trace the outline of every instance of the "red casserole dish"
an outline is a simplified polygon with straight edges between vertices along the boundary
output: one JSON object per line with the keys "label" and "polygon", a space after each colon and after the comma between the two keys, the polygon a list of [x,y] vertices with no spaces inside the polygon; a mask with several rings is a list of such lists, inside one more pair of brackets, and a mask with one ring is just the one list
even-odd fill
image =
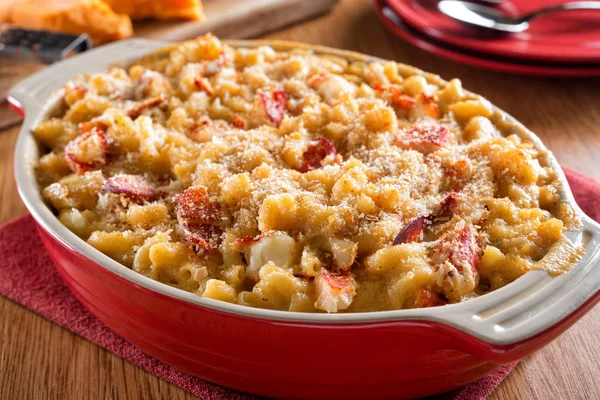
{"label": "red casserole dish", "polygon": [[[581,216],[584,226],[578,231],[568,232],[569,239],[584,246],[587,254],[570,272],[554,278],[541,271],[530,272],[509,285],[479,298],[443,307],[379,312],[329,315],[263,310],[217,301],[173,288],[140,275],[97,251],[63,226],[41,199],[32,168],[40,153],[30,131],[38,122],[48,117],[59,104],[61,93],[55,90],[77,73],[102,71],[111,63],[139,57],[163,47],[164,43],[141,40],[130,40],[100,48],[54,65],[22,82],[10,92],[10,103],[26,117],[16,146],[15,171],[19,193],[37,223],[40,235],[61,276],[80,301],[110,328],[145,352],[177,368],[212,382],[246,392],[276,398],[412,398],[448,391],[478,379],[504,363],[517,360],[537,350],[562,333],[600,300],[600,227],[577,207],[560,168],[551,154],[551,162],[563,181],[563,197]],[[227,44],[238,47],[271,44],[277,51],[307,46],[296,43],[235,41]],[[374,59],[359,54],[320,47],[310,47],[315,52],[332,54],[354,60]],[[542,150],[544,145],[535,135],[517,123],[518,133]],[[430,80],[440,78],[425,74]]]}

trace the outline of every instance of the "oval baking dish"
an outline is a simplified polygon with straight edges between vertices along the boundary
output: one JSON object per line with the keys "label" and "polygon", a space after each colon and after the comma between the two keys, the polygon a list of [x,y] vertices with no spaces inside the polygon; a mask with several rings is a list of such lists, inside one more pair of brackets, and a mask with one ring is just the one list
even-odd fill
{"label": "oval baking dish", "polygon": [[[478,379],[504,363],[519,359],[542,347],[569,327],[600,300],[600,226],[584,214],[575,203],[561,169],[550,152],[549,159],[563,183],[562,199],[570,203],[584,222],[579,230],[567,233],[570,240],[585,247],[586,253],[570,272],[554,278],[542,271],[532,271],[507,286],[475,299],[442,307],[349,314],[315,314],[257,309],[209,299],[168,286],[134,272],[91,247],[63,225],[41,199],[32,166],[39,157],[38,147],[30,132],[37,123],[51,115],[61,98],[55,90],[77,73],[103,71],[111,63],[136,59],[163,47],[165,43],[135,39],[108,45],[54,65],[22,82],[11,90],[9,101],[25,118],[16,148],[15,171],[19,193],[38,225],[38,230],[53,262],[66,283],[81,302],[110,328],[145,352],[168,364],[204,379],[242,391],[277,398],[377,398],[419,397],[450,390]],[[303,48],[352,60],[381,60],[355,53],[294,43],[255,41],[234,41],[227,44],[237,47],[269,45],[276,50]],[[515,123],[519,135],[541,150],[546,149],[537,137],[502,111],[494,109],[499,116]],[[428,80],[442,82],[438,76],[425,74]]]}

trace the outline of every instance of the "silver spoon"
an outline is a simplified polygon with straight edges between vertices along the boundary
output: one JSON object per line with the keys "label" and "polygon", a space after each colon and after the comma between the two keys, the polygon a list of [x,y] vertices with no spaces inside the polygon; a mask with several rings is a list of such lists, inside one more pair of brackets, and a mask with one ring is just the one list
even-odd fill
{"label": "silver spoon", "polygon": [[600,1],[575,1],[540,9],[520,17],[513,18],[506,15],[493,8],[480,5],[465,1],[451,0],[443,0],[438,3],[438,9],[444,14],[454,19],[467,24],[499,31],[515,33],[522,32],[529,28],[529,21],[537,16],[551,12],[567,10],[600,10]]}

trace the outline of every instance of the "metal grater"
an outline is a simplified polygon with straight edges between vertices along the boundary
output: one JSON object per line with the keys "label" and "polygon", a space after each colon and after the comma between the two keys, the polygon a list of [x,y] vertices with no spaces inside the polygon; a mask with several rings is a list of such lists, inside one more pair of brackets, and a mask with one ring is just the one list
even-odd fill
{"label": "metal grater", "polygon": [[16,28],[7,28],[0,31],[0,59],[11,59],[31,61],[48,64],[64,59],[92,48],[92,41],[86,33],[79,36],[61,33],[39,30],[35,30]]}

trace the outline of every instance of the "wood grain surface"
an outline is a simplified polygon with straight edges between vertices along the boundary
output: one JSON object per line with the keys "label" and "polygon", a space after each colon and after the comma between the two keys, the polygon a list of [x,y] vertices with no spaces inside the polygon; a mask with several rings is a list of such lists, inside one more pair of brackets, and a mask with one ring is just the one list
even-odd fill
{"label": "wood grain surface", "polygon": [[[271,34],[265,38],[294,40],[354,50],[414,65],[447,78],[459,77],[466,88],[481,94],[520,120],[541,137],[563,165],[600,179],[600,79],[555,79],[516,76],[476,69],[439,58],[404,43],[386,31],[377,18],[370,0],[343,0],[330,14]],[[192,395],[152,375],[4,298],[0,298],[0,399],[192,399]],[[492,395],[493,400],[532,399],[600,399],[600,306],[596,308],[548,346],[522,361]],[[0,131],[0,221],[6,221],[26,211],[17,194],[13,183],[12,154],[18,128]],[[0,85],[5,80],[2,73],[8,66],[0,62]],[[4,115],[0,111],[0,123]]]}

